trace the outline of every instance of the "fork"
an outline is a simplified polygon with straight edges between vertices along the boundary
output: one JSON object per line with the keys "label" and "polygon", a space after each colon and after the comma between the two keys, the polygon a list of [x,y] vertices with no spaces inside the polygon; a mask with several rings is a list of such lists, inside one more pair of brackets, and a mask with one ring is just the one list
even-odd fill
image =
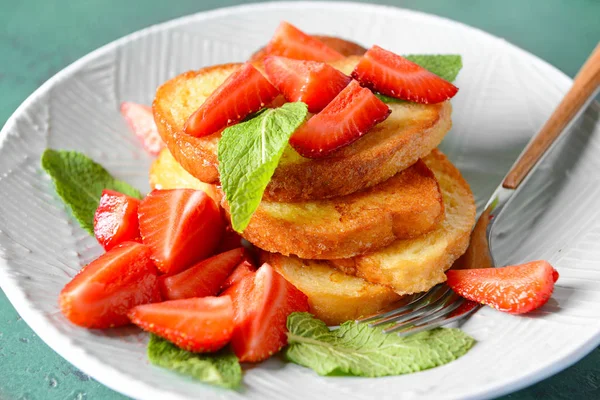
{"label": "fork", "polygon": [[[496,266],[490,247],[494,224],[507,208],[514,196],[523,185],[529,175],[539,164],[544,155],[548,153],[552,146],[563,133],[567,132],[577,118],[593,100],[600,85],[600,44],[598,44],[575,78],[572,86],[556,109],[541,129],[530,141],[523,152],[519,156],[501,183],[494,191],[472,230],[469,246],[463,256],[456,261],[452,268],[458,269],[487,268]],[[389,325],[382,332],[387,333],[397,332],[401,337],[442,326],[465,318],[479,309],[481,305],[464,299],[456,294],[445,284],[438,284],[427,292],[405,296],[395,309],[356,320],[374,326]]]}

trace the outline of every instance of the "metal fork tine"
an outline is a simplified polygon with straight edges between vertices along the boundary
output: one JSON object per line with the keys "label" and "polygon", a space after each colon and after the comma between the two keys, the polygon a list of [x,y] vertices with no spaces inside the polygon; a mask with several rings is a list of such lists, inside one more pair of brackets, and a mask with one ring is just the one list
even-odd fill
{"label": "metal fork tine", "polygon": [[364,323],[369,322],[383,318],[385,318],[399,314],[412,308],[410,307],[431,293],[431,291],[427,292],[421,293],[417,295],[413,295],[412,299],[407,303],[399,308],[382,313],[375,314],[368,317],[360,318],[355,321],[359,323]]}
{"label": "metal fork tine", "polygon": [[434,292],[430,292],[430,295],[412,309],[399,315],[380,320],[375,323],[370,324],[369,326],[374,327],[394,322],[399,323],[410,321],[417,317],[430,312],[431,308],[440,302],[446,301],[447,297],[452,295],[453,293],[448,287],[444,285]]}
{"label": "metal fork tine", "polygon": [[409,329],[405,330],[396,334],[399,336],[406,336],[418,333],[427,330],[429,330],[455,322],[467,317],[479,309],[482,305],[478,305],[474,307],[454,316],[448,318],[447,314],[434,318],[427,322]]}
{"label": "metal fork tine", "polygon": [[411,326],[418,327],[440,317],[448,315],[450,313],[460,306],[464,301],[453,293],[445,298],[443,302],[436,303],[425,313],[402,323],[398,323],[384,330],[384,333],[389,333],[396,332]]}

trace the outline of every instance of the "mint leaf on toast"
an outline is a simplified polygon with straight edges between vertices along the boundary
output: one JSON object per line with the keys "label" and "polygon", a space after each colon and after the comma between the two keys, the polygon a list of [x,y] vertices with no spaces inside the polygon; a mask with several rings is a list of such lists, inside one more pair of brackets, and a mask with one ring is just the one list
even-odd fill
{"label": "mint leaf on toast", "polygon": [[[459,55],[415,55],[406,55],[403,57],[434,73],[444,79],[450,82],[453,82],[462,68],[462,57]],[[374,93],[378,98],[386,104],[407,102],[407,101],[384,95],[379,93]]]}
{"label": "mint leaf on toast", "polygon": [[392,334],[384,334],[381,328],[372,328],[367,325],[350,321],[343,323],[338,330],[329,330],[325,323],[315,318],[310,313],[292,313],[287,319],[288,335],[288,346],[285,351],[286,358],[295,363],[311,368],[320,375],[350,375],[368,377],[376,377],[411,373],[439,366],[450,362],[462,356],[474,345],[475,341],[459,329],[440,328],[403,337]]}
{"label": "mint leaf on toast", "polygon": [[141,198],[140,192],[128,184],[112,177],[108,171],[85,155],[75,151],[46,149],[41,158],[42,167],[52,179],[57,193],[68,206],[83,229],[93,236],[93,218],[103,190],[108,188],[137,198]]}
{"label": "mint leaf on toast", "polygon": [[246,228],[252,215],[257,208],[262,198],[263,193],[275,170],[291,135],[305,120],[308,114],[306,104],[299,102],[285,104],[278,108],[264,110],[250,120],[228,127],[224,130],[218,145],[218,152],[219,170],[222,187],[229,205],[231,217],[232,226],[236,231],[241,232]]}
{"label": "mint leaf on toast", "polygon": [[206,383],[230,389],[234,389],[240,386],[242,379],[242,372],[241,367],[237,358],[228,348],[223,349],[215,353],[193,353],[179,348],[170,342],[151,333],[147,351],[149,359],[154,365],[175,371],[182,374],[187,375]]}
{"label": "mint leaf on toast", "polygon": [[459,55],[453,55],[406,55],[405,58],[417,64],[433,73],[450,82],[453,82],[456,78],[462,67],[462,57]]}

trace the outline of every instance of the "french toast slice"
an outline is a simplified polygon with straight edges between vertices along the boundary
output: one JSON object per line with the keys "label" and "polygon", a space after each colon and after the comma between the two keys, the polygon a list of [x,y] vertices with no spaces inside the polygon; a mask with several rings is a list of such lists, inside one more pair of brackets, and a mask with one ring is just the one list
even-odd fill
{"label": "french toast slice", "polygon": [[[393,112],[385,121],[377,125],[368,133],[355,142],[334,152],[331,156],[320,159],[303,158],[288,145],[264,194],[264,200],[285,202],[339,197],[373,186],[386,180],[413,164],[439,144],[451,126],[451,106],[449,102],[428,105],[404,102],[389,104]],[[217,167],[217,146],[221,131],[199,139],[183,133],[183,127],[187,119],[204,101],[241,64],[225,64],[187,72],[172,79],[158,88],[153,105],[154,118],[161,136],[173,155],[182,166],[195,177],[207,183],[215,183],[219,179]],[[330,64],[336,68],[348,74],[358,62],[359,56],[353,56]]]}
{"label": "french toast slice", "polygon": [[[417,237],[434,229],[444,218],[444,207],[439,186],[432,172],[423,161],[418,160],[414,165],[400,172],[391,178],[368,189],[331,199],[296,202],[274,202],[263,200],[252,217],[242,236],[256,246],[266,251],[296,256],[306,259],[335,259],[352,257],[387,246],[396,240]],[[227,202],[223,201],[222,206],[228,211]]]}
{"label": "french toast slice", "polygon": [[[250,221],[242,236],[256,246],[266,251],[298,256],[307,259],[321,259],[346,258],[384,247],[399,238],[417,237],[434,229],[444,219],[444,209],[441,192],[432,171],[421,160],[384,182],[365,190],[333,199],[288,203],[262,201]],[[215,186],[199,181],[182,168],[167,149],[163,149],[150,171],[150,183],[152,187],[165,189],[187,187],[203,190],[217,200],[223,195]],[[226,202],[222,202],[223,207],[228,210]]]}
{"label": "french toast slice", "polygon": [[348,275],[322,262],[311,260],[305,260],[294,257],[288,257],[275,253],[261,252],[261,261],[269,263],[273,268],[308,297],[310,312],[329,325],[337,325],[346,321],[373,314],[390,306],[402,297],[388,287],[370,283],[358,277]]}
{"label": "french toast slice", "polygon": [[445,217],[438,228],[419,237],[407,240],[398,240],[386,247],[371,253],[347,259],[331,260],[327,263],[348,274],[358,276],[370,282],[385,285],[402,295],[426,291],[435,285],[446,280],[445,272],[467,250],[471,231],[475,222],[476,209],[474,199],[469,186],[459,171],[437,148],[422,161],[433,171],[441,189],[445,210]]}

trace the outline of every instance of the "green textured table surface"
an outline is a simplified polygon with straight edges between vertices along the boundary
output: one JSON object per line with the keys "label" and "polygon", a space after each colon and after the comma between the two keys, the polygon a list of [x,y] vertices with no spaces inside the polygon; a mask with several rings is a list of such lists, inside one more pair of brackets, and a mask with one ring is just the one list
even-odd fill
{"label": "green textured table surface", "polygon": [[[46,80],[65,66],[98,47],[122,36],[147,26],[191,13],[243,3],[239,1],[180,0],[176,1],[135,0],[27,0],[15,1],[1,0],[0,5],[0,126],[25,98]],[[389,0],[375,2],[423,11],[457,20],[482,29],[501,37],[543,58],[572,77],[600,38],[600,0],[506,0],[496,1],[470,0]],[[65,361],[42,342],[18,315],[3,293],[0,291],[0,399],[120,399],[124,397],[96,382]],[[600,399],[600,347],[580,362],[560,373],[531,387],[506,397],[506,399]]]}

